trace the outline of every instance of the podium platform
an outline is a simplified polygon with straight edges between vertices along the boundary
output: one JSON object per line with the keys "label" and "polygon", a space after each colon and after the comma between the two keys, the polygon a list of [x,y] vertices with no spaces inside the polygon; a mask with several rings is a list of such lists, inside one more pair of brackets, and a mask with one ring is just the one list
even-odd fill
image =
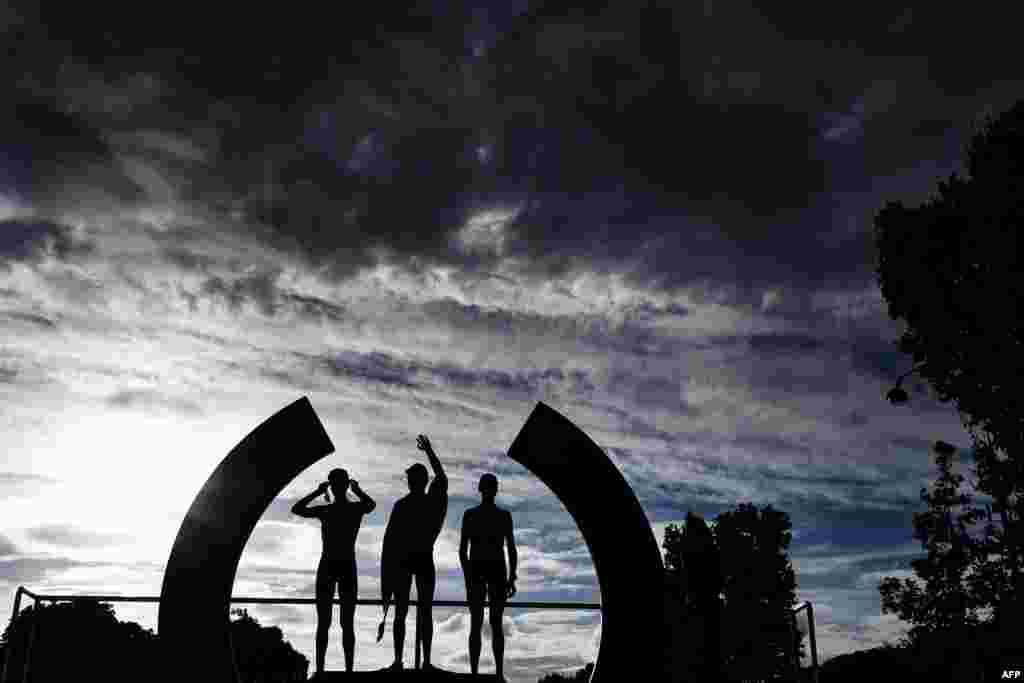
{"label": "podium platform", "polygon": [[495,673],[482,673],[474,675],[469,673],[458,673],[437,668],[429,671],[409,668],[399,671],[384,670],[368,671],[356,671],[349,673],[342,671],[327,671],[319,676],[313,675],[308,679],[312,683],[343,683],[348,682],[361,683],[493,683],[497,681]]}

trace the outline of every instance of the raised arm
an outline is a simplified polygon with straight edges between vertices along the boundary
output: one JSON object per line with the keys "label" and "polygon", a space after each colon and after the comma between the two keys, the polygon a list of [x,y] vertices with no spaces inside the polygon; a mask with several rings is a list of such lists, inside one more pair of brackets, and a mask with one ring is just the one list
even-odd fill
{"label": "raised arm", "polygon": [[366,513],[370,513],[375,509],[376,505],[375,501],[370,497],[361,489],[356,481],[352,480],[350,484],[350,487],[352,491],[360,500],[363,504]]}
{"label": "raised arm", "polygon": [[442,480],[447,481],[447,478],[444,472],[439,459],[434,451],[428,438],[424,435],[417,436],[417,445],[419,449],[424,451],[428,457],[432,469],[435,477]]}
{"label": "raised arm", "polygon": [[313,509],[309,507],[309,503],[316,498],[324,494],[327,490],[328,485],[326,482],[321,484],[316,490],[297,501],[293,506],[291,512],[299,516],[309,518],[314,518],[318,516],[317,512]]}
{"label": "raised arm", "polygon": [[517,556],[517,551],[514,538],[511,513],[506,511],[505,537],[505,541],[509,558],[509,575],[506,593],[508,598],[512,597],[516,592],[515,582],[516,580]]}

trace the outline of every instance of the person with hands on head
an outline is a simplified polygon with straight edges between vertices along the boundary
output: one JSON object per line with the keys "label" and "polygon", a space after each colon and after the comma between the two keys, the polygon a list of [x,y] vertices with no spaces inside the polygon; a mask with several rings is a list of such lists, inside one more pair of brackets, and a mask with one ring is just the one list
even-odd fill
{"label": "person with hands on head", "polygon": [[[492,646],[498,681],[503,680],[504,635],[502,625],[502,614],[506,601],[516,593],[515,587],[517,558],[511,513],[494,504],[499,484],[495,475],[487,473],[481,476],[478,487],[482,500],[479,506],[466,510],[463,517],[459,551],[471,616],[469,639],[470,665],[472,674],[477,674],[481,649],[481,637],[485,599],[489,600],[489,610]],[[506,576],[505,552],[507,548],[509,564]]]}
{"label": "person with hands on head", "polygon": [[[355,552],[355,541],[364,515],[374,511],[376,504],[342,468],[330,470],[327,482],[323,483],[313,492],[296,502],[292,509],[293,513],[302,517],[320,519],[323,549],[316,575],[315,594],[318,620],[316,634],[316,676],[323,676],[329,629],[331,623],[333,601],[336,587],[341,601],[341,628],[346,671],[351,672],[353,668],[355,639],[354,632],[354,615],[358,591]],[[310,507],[309,502],[323,494],[329,504]],[[349,500],[347,496],[348,489],[357,497],[356,501]],[[336,501],[331,503],[332,490]]]}
{"label": "person with hands on head", "polygon": [[433,626],[432,615],[432,601],[435,588],[436,574],[433,556],[434,545],[444,525],[448,503],[448,480],[427,436],[418,435],[417,448],[426,453],[435,477],[427,489],[429,474],[423,463],[415,463],[406,470],[407,481],[410,493],[397,501],[388,520],[383,541],[381,564],[381,584],[385,615],[392,596],[395,604],[393,629],[394,643],[394,662],[388,669],[399,670],[404,668],[403,659],[405,627],[412,581],[415,576],[418,601],[417,618],[423,651],[423,669],[429,670],[434,668],[430,662]]}

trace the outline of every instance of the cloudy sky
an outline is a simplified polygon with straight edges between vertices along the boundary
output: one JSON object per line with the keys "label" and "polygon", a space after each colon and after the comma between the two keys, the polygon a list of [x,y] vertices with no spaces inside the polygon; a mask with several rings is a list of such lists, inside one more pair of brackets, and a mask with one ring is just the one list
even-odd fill
{"label": "cloudy sky", "polygon": [[[456,554],[458,528],[481,472],[495,471],[517,528],[522,599],[599,601],[593,565],[570,516],[544,486],[503,454],[538,400],[573,420],[606,450],[635,490],[658,536],[691,509],[710,518],[740,502],[771,504],[791,515],[799,599],[814,602],[822,658],[896,638],[906,626],[880,613],[877,581],[904,572],[920,550],[910,535],[934,440],[970,445],[955,409],[921,389],[907,406],[890,406],[883,394],[910,363],[894,347],[903,326],[889,320],[874,279],[870,218],[888,199],[917,204],[961,164],[962,148],[981,115],[1003,110],[1024,93],[1012,50],[1016,24],[991,9],[967,14],[926,2],[897,7],[801,6],[709,0],[637,11],[629,1],[584,15],[525,3],[423,3],[399,15],[377,2],[344,19],[257,10],[211,15],[209,7],[107,9],[58,3],[0,4],[4,91],[0,117],[0,619],[7,620],[18,584],[39,591],[156,595],[177,527],[200,486],[230,448],[270,414],[308,395],[338,450],[287,487],[267,511],[243,554],[235,595],[311,597],[320,540],[316,523],[290,516],[290,505],[343,465],[379,503],[358,538],[361,595],[376,598],[380,538],[421,432],[430,436],[452,480],[447,526],[437,544],[438,598],[463,599]],[[579,668],[596,654],[601,619],[594,613],[510,611],[506,619],[509,680],[532,681],[547,671]],[[313,607],[251,609],[313,658]],[[467,671],[465,615],[439,610],[435,662]],[[359,609],[358,669],[386,665],[391,648],[373,643],[378,608]],[[156,628],[156,606],[117,607],[119,616]],[[343,666],[336,637],[328,668]]]}

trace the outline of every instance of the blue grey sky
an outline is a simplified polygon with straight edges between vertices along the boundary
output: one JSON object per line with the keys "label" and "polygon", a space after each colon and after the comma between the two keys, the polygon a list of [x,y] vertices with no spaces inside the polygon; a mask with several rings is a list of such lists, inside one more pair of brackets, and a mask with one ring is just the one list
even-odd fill
{"label": "blue grey sky", "polygon": [[[1011,21],[919,3],[904,7],[791,9],[711,0],[685,8],[637,10],[628,2],[569,15],[548,5],[425,3],[398,14],[382,6],[339,23],[311,15],[234,17],[186,10],[159,19],[145,11],[5,2],[0,20],[7,52],[0,147],[0,619],[7,619],[15,589],[157,595],[173,537],[195,493],[228,450],[262,420],[301,396],[309,396],[338,451],[294,481],[267,511],[243,554],[235,594],[311,597],[320,539],[315,523],[292,517],[288,508],[341,465],[379,502],[358,536],[361,595],[376,597],[380,538],[421,432],[430,436],[451,478],[451,505],[436,551],[439,598],[463,599],[456,553],[459,523],[484,471],[500,477],[499,502],[512,511],[520,553],[519,598],[597,601],[600,597],[590,557],[572,520],[555,497],[504,453],[537,400],[565,414],[606,450],[636,492],[657,536],[692,510],[709,518],[742,502],[773,505],[792,516],[798,597],[814,603],[822,658],[896,639],[907,626],[880,612],[877,583],[885,575],[904,575],[920,549],[910,535],[934,440],[970,445],[955,408],[917,386],[910,405],[891,407],[883,395],[910,363],[894,346],[903,326],[890,320],[875,281],[870,217],[889,199],[917,204],[962,163],[962,149],[982,115],[1003,110],[1024,92],[1009,51]],[[506,674],[517,682],[580,667],[595,656],[601,625],[595,614],[509,612]],[[313,658],[314,610],[285,607],[250,610]],[[465,615],[438,612],[437,664],[467,671]],[[378,610],[360,610],[357,669],[388,664],[390,648],[372,643]],[[118,614],[155,628],[156,608],[118,607]],[[341,668],[336,641],[327,666]],[[970,53],[949,50],[950,35]]]}

